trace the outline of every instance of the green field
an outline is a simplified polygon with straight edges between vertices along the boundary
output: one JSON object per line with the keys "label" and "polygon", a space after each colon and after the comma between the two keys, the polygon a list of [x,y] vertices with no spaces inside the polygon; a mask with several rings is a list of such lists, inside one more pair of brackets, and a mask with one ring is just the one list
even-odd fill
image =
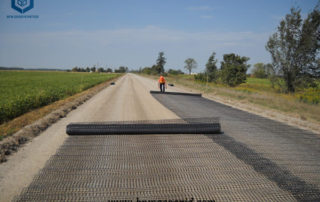
{"label": "green field", "polygon": [[0,71],[0,124],[4,122],[8,121],[29,111],[65,98],[85,90],[98,84],[116,77],[120,74],[90,73],[82,73],[60,72],[51,72],[29,71]]}

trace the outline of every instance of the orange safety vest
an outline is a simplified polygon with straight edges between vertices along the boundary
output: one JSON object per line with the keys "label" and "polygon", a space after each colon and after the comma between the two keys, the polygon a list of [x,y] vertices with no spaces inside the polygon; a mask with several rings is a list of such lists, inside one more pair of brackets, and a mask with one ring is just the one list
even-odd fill
{"label": "orange safety vest", "polygon": [[163,76],[160,76],[159,81],[160,84],[162,84],[166,82]]}

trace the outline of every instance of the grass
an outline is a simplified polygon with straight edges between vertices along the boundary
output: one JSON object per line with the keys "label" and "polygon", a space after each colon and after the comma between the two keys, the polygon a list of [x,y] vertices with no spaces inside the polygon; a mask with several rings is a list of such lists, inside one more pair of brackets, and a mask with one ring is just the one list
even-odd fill
{"label": "grass", "polygon": [[80,73],[58,72],[23,71],[0,71],[0,124],[11,120],[27,112],[47,105],[59,100],[64,99],[75,94],[83,91],[105,81],[109,80],[118,76],[117,74]]}
{"label": "grass", "polygon": [[[225,97],[229,99],[238,100],[238,101],[250,103],[290,114],[303,120],[310,120],[319,123],[320,121],[320,106],[319,102],[320,98],[320,83],[318,88],[299,89],[296,93],[290,94],[279,93],[277,89],[272,88],[271,82],[267,79],[251,78],[247,78],[247,82],[235,87],[230,87],[220,84],[208,83],[194,80],[193,75],[167,75],[166,80],[170,83],[174,83],[182,85],[189,88],[197,90],[203,93],[212,94],[216,96]],[[158,78],[155,75],[154,78]]]}

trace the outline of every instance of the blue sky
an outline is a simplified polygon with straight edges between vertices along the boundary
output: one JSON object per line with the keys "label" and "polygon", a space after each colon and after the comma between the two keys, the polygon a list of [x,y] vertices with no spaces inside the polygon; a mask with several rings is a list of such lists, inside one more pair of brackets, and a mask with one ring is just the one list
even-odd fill
{"label": "blue sky", "polygon": [[270,54],[265,50],[265,45],[270,35],[275,31],[280,21],[290,10],[292,6],[301,7],[303,18],[313,9],[318,0],[162,0],[75,0],[71,1],[59,0],[34,0],[34,8],[24,15],[38,15],[39,19],[8,19],[7,15],[19,15],[19,13],[11,8],[11,0],[0,0],[0,66],[15,67],[54,68],[69,69],[75,66],[83,67],[97,65],[104,67],[118,68],[121,64],[132,69],[153,65],[160,51],[164,51],[167,59],[166,69],[183,69],[185,59],[192,57],[199,63],[196,72],[203,71],[206,62],[213,51],[217,53],[219,64],[224,54],[233,52],[242,56],[250,57],[249,63],[254,64],[258,62],[271,62]]}

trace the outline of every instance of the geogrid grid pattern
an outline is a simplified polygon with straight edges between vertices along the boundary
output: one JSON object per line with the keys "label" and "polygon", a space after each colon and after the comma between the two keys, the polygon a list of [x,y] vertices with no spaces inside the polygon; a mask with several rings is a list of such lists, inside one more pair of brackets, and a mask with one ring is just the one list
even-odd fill
{"label": "geogrid grid pattern", "polygon": [[212,141],[209,137],[202,135],[112,135],[108,136],[70,136],[54,157],[53,156],[27,189],[18,197],[16,201],[50,201],[54,200],[75,201],[136,200],[137,196],[141,200],[188,200],[192,199],[226,201],[296,201],[292,195],[279,189],[277,185],[255,171],[222,147]]}
{"label": "geogrid grid pattern", "polygon": [[216,116],[220,117],[223,134],[219,135],[147,135],[73,136],[68,138],[56,155],[51,158],[45,167],[34,180],[28,188],[18,197],[16,201],[50,201],[54,200],[77,201],[136,200],[171,200],[189,200],[193,198],[205,200],[228,201],[320,201],[320,139],[317,135],[264,118],[254,115],[199,97],[156,94],[154,96],[163,104],[184,119],[191,117],[207,117]]}
{"label": "geogrid grid pattern", "polygon": [[220,133],[220,126],[218,118],[197,118],[192,119],[188,119],[184,120],[180,119],[155,120],[151,121],[149,120],[129,121],[107,122],[80,123],[71,123],[67,125],[66,131],[68,135],[99,135],[132,134],[215,134]]}
{"label": "geogrid grid pattern", "polygon": [[211,136],[210,138],[215,142],[231,153],[240,160],[253,167],[256,172],[262,174],[275,183],[282,189],[292,194],[298,201],[320,201],[320,135],[303,130],[275,121],[236,109],[201,97],[166,95],[157,94],[153,96],[165,106],[177,114],[180,118],[197,117],[216,116],[220,118],[221,127],[224,134],[220,136]]}

